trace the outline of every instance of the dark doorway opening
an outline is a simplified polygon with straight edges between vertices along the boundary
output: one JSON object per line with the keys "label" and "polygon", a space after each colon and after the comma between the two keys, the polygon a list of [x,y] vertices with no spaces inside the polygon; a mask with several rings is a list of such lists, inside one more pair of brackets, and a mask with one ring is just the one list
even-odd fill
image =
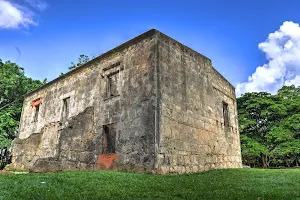
{"label": "dark doorway opening", "polygon": [[103,125],[103,135],[102,152],[104,154],[109,154],[116,153],[116,128],[115,124],[109,124],[107,125]]}

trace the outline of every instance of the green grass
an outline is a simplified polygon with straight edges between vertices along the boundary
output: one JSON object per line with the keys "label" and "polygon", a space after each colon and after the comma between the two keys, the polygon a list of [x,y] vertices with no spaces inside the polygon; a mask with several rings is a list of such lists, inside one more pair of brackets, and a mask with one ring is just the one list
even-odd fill
{"label": "green grass", "polygon": [[208,199],[227,200],[231,199],[252,200],[267,200],[284,199],[291,200],[300,199],[300,169],[286,169],[282,170],[274,169],[270,170],[258,169],[222,169],[193,174],[183,175],[168,175],[168,176],[144,174],[125,173],[110,171],[71,171],[55,173],[41,174],[34,173],[17,175],[12,174],[8,175],[0,175],[0,200],[12,200],[17,199],[24,200],[28,199],[33,200],[46,200],[50,199],[57,200],[61,199],[65,200],[104,199],[165,199]]}

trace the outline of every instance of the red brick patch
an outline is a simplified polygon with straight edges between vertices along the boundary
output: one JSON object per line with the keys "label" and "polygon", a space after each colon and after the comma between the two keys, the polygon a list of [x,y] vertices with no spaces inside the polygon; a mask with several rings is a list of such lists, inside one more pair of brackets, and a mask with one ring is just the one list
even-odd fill
{"label": "red brick patch", "polygon": [[112,169],[116,163],[119,157],[118,153],[113,153],[115,154],[104,154],[98,155],[98,159],[97,168],[99,170],[103,170]]}

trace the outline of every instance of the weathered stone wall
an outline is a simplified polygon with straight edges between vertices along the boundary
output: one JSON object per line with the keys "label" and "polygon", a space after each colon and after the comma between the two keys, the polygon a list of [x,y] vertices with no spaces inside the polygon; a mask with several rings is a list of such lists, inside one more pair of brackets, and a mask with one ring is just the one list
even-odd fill
{"label": "weathered stone wall", "polygon": [[[194,172],[217,168],[241,167],[241,159],[235,93],[234,88],[213,68],[209,59],[155,30],[151,30],[131,40],[57,79],[47,84],[36,91],[27,95],[24,101],[19,137],[13,143],[13,159],[11,167],[21,169],[30,169],[36,171],[50,171],[64,169],[116,169],[131,170],[140,172],[177,173]],[[224,123],[224,117],[223,110],[224,102],[228,107],[229,118],[228,125]],[[38,103],[40,102],[38,115],[35,115]],[[32,102],[40,97],[41,101]],[[110,133],[112,138],[106,138]]]}
{"label": "weathered stone wall", "polygon": [[[12,168],[29,169],[40,171],[63,169],[97,169],[101,163],[100,157],[103,153],[103,125],[115,124],[116,130],[116,154],[113,166],[108,166],[118,169],[124,168],[139,171],[150,171],[154,168],[155,156],[155,128],[156,86],[155,82],[156,40],[152,31],[138,37],[104,54],[83,66],[49,83],[38,90],[26,96],[24,102],[19,135],[13,145],[13,155]],[[117,95],[107,96],[108,91],[107,86],[109,77],[111,77],[109,81],[116,81]],[[32,101],[41,97],[38,116],[34,117],[36,106],[32,106]],[[67,115],[64,101],[67,97]],[[112,84],[109,91],[116,90]]]}
{"label": "weathered stone wall", "polygon": [[[194,172],[218,168],[230,168],[241,167],[241,161],[240,146],[235,95],[234,87],[229,84],[219,73],[212,68],[211,60],[201,55],[170,38],[162,34],[159,34],[159,54],[158,59],[159,63],[161,96],[161,117],[159,147],[157,157],[157,168],[159,173],[183,173]],[[223,108],[223,101],[228,104],[229,116],[229,127],[224,127]]]}

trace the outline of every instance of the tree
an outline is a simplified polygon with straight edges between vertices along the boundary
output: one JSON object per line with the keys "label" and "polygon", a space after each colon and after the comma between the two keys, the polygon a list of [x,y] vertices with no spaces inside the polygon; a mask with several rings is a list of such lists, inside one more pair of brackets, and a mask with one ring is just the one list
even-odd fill
{"label": "tree", "polygon": [[[271,97],[271,94],[265,92],[261,92],[257,93],[256,92],[252,93],[247,93],[237,100],[239,112],[240,130],[243,135],[242,140],[244,149],[248,149],[252,147],[257,147],[250,150],[247,154],[251,153],[257,156],[262,160],[264,167],[268,167],[269,148],[266,142],[266,138],[267,134],[270,130],[270,128],[272,121],[271,119],[272,117],[270,109],[271,106],[274,106],[275,103]],[[255,153],[252,151],[255,149]]]}
{"label": "tree", "polygon": [[262,166],[266,168],[271,166],[286,165],[284,166],[298,165],[298,159],[300,151],[300,126],[300,114],[298,114],[300,110],[300,88],[293,86],[284,86],[274,95],[264,92],[260,92],[246,93],[237,99],[240,130],[241,136],[241,143],[243,160],[244,162],[253,166]]}
{"label": "tree", "polygon": [[[72,70],[86,63],[92,59],[96,57],[94,56],[93,55],[91,59],[90,60],[89,56],[82,54],[81,54],[78,59],[76,63],[72,62],[71,61],[71,66],[67,69]],[[58,76],[61,76],[65,73],[62,73]]]}
{"label": "tree", "polygon": [[70,65],[69,70],[71,70],[78,67],[78,66],[82,65],[86,63],[90,60],[89,56],[82,54],[81,54],[78,59],[76,64],[73,62],[71,62],[71,67]]}
{"label": "tree", "polygon": [[[0,149],[9,147],[12,141],[15,137],[17,133],[21,114],[24,95],[29,92],[41,86],[42,82],[38,80],[34,80],[25,76],[24,73],[24,69],[16,64],[9,61],[3,63],[0,58]],[[46,82],[46,80],[43,81]]]}

